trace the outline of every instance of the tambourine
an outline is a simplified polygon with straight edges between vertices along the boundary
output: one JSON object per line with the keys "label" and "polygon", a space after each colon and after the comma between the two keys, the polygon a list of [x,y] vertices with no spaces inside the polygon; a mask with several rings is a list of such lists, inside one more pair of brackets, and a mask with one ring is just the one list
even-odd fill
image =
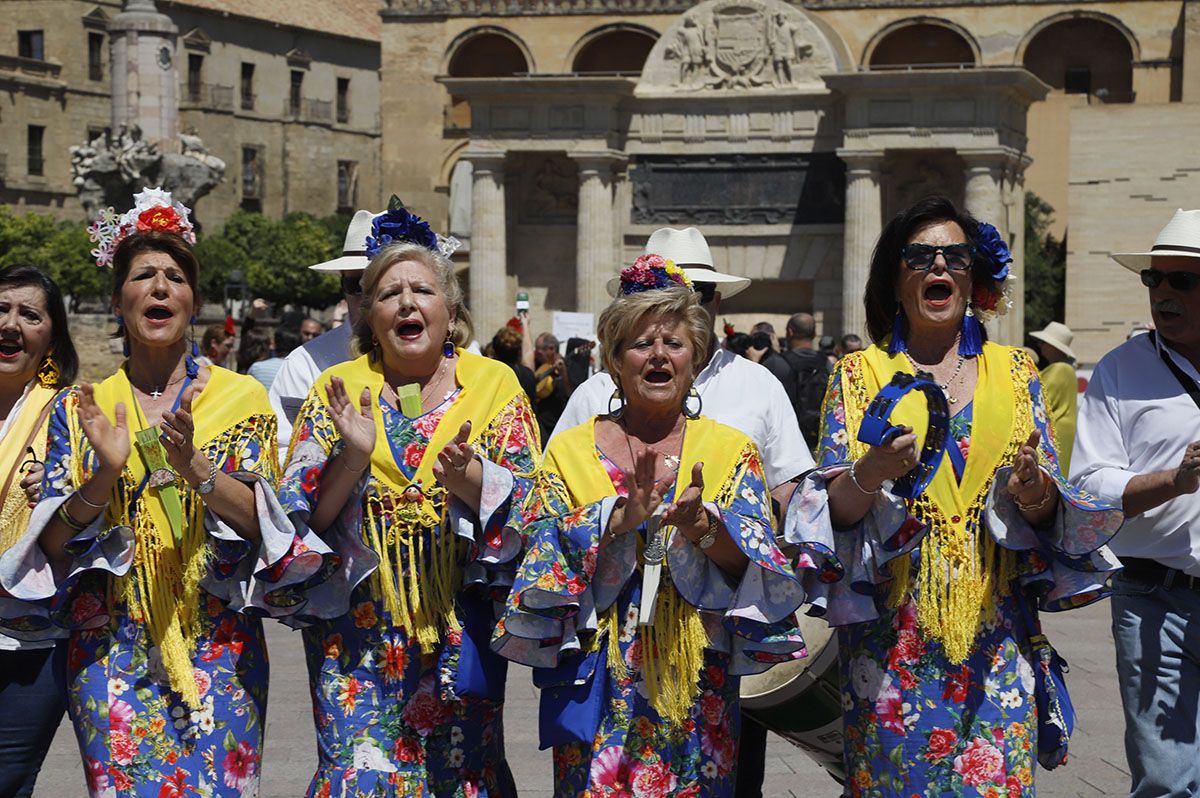
{"label": "tambourine", "polygon": [[902,434],[903,427],[889,423],[891,414],[902,398],[912,391],[919,391],[925,395],[928,407],[929,423],[919,461],[913,469],[893,483],[891,493],[909,499],[917,497],[928,487],[942,461],[949,432],[949,405],[944,392],[928,374],[920,372],[915,376],[898,371],[870,403],[858,431],[857,440],[871,446],[880,446]]}

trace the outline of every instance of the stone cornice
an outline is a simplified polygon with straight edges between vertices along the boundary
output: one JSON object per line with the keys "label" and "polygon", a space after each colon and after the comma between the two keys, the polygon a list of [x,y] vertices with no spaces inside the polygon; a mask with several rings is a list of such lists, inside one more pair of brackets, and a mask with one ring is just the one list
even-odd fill
{"label": "stone cornice", "polygon": [[[683,13],[697,4],[696,0],[386,0],[386,7],[380,12],[384,20],[433,20],[449,17],[565,16],[588,15],[619,15],[624,16]],[[1000,6],[1016,4],[1017,0],[800,0],[796,5],[807,10],[845,10],[891,8],[909,8],[917,10],[939,7],[964,6]],[[1061,4],[1062,0],[1020,0],[1022,4],[1033,5]],[[1075,0],[1075,5],[1093,5],[1111,0]]]}

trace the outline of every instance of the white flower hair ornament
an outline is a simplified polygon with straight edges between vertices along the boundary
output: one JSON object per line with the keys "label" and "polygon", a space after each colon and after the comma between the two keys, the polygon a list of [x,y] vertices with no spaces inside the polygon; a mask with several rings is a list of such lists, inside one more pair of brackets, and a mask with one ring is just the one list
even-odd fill
{"label": "white flower hair ornament", "polygon": [[90,253],[100,268],[110,268],[116,248],[130,234],[156,231],[174,233],[190,244],[196,244],[194,228],[190,220],[190,209],[174,199],[171,194],[160,187],[145,189],[134,196],[134,206],[122,215],[110,207],[102,211],[99,218],[88,227],[90,240],[97,245]]}

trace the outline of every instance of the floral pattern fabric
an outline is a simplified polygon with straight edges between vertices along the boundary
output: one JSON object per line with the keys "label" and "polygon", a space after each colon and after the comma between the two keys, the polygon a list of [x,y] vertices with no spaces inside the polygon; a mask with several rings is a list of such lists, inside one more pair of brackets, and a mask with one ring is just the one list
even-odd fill
{"label": "floral pattern fabric", "polygon": [[[68,547],[76,555],[63,580],[54,580],[36,539],[56,508],[74,492],[71,462],[83,458],[85,479],[94,471],[97,458],[84,438],[79,450],[72,450],[68,430],[75,412],[76,393],[61,394],[51,417],[43,494],[26,536],[0,563],[5,589],[25,600],[25,633],[53,635],[70,628],[66,649],[67,700],[83,759],[88,794],[94,798],[207,798],[257,795],[268,685],[268,661],[259,616],[296,610],[296,606],[278,597],[302,594],[304,585],[316,583],[329,571],[329,550],[315,539],[297,537],[274,497],[277,468],[274,418],[261,385],[252,385],[266,412],[250,417],[206,446],[203,453],[225,472],[254,487],[260,520],[261,544],[245,542],[210,512],[205,515],[210,557],[207,574],[202,578],[193,668],[201,706],[191,708],[171,688],[157,647],[114,585],[114,577],[128,573],[138,545],[127,527],[102,528],[103,515]],[[30,574],[22,582],[9,579],[16,572]],[[185,488],[185,503],[197,500]],[[253,617],[238,610],[252,607]]]}
{"label": "floral pattern fabric", "polygon": [[[770,664],[804,656],[803,642],[793,614],[803,599],[797,579],[773,541],[769,500],[757,451],[748,443],[740,466],[720,494],[725,499],[705,505],[719,516],[751,563],[740,582],[718,570],[694,544],[677,534],[671,538],[662,575],[699,614],[709,638],[698,677],[698,696],[681,726],[666,722],[651,705],[644,667],[644,640],[638,622],[642,593],[644,529],[599,546],[615,497],[577,508],[569,507],[567,487],[554,475],[546,475],[525,506],[529,547],[493,645],[511,658],[535,666],[535,683],[542,687],[542,713],[564,711],[557,701],[578,689],[600,690],[597,721],[568,741],[548,729],[543,716],[542,746],[552,745],[556,796],[732,797],[740,723],[738,674],[764,671]],[[626,495],[623,472],[596,450],[618,495]],[[597,615],[614,618],[612,628],[597,629]],[[621,668],[611,668],[609,646],[615,644]],[[750,605],[757,608],[757,618],[739,617]],[[581,709],[567,722],[577,727]]]}
{"label": "floral pattern fabric", "polygon": [[[375,488],[374,477],[365,475],[332,531],[324,536],[351,561],[368,563],[347,569],[347,594],[327,599],[350,609],[332,618],[309,617],[303,633],[318,740],[319,765],[308,790],[308,796],[430,796],[459,798],[516,795],[505,756],[502,719],[504,662],[487,650],[486,641],[495,620],[493,605],[505,597],[521,542],[508,513],[527,482],[515,480],[513,474],[529,475],[535,470],[539,455],[536,422],[524,393],[510,400],[488,423],[476,448],[484,463],[484,486],[478,533],[464,543],[463,582],[457,591],[454,612],[462,631],[454,630],[428,652],[389,614],[369,575],[378,559],[366,548],[364,503]],[[294,518],[305,519],[318,500],[323,470],[342,445],[323,404],[310,396],[297,419],[289,462],[280,489],[281,501]],[[434,410],[412,420],[382,401],[384,430],[399,467],[411,480],[438,425],[461,393],[456,392]],[[488,673],[485,692],[467,688],[459,667],[465,653],[478,653],[477,638],[483,641],[480,663]],[[464,509],[452,499],[445,527],[425,530],[418,540],[428,550],[439,535],[463,535]],[[329,603],[312,612],[318,616],[333,608]],[[407,548],[405,558],[420,556]]]}
{"label": "floral pattern fabric", "polygon": [[[815,606],[837,629],[842,680],[847,795],[873,798],[947,795],[995,798],[1033,797],[1037,755],[1037,713],[1032,652],[1019,601],[1059,611],[1107,596],[1109,579],[1120,564],[1103,546],[1121,526],[1122,514],[1069,485],[1060,472],[1036,370],[1023,354],[1014,369],[1014,380],[1024,380],[1033,418],[1041,434],[1039,461],[1059,492],[1059,511],[1050,529],[1035,529],[1025,522],[1005,488],[1011,466],[1001,466],[994,475],[976,536],[990,535],[1003,549],[1017,552],[1016,579],[1013,585],[995,585],[995,613],[981,621],[965,662],[950,661],[939,642],[925,634],[917,621],[918,604],[911,594],[896,607],[889,604],[889,562],[908,556],[917,571],[922,540],[929,529],[910,514],[905,501],[882,491],[866,517],[852,529],[834,530],[830,524],[826,484],[847,468],[852,430],[847,429],[842,380],[844,370],[856,367],[852,358],[838,364],[826,395],[818,470],[809,475],[790,504],[785,523],[785,539],[824,552],[836,578],[806,584]],[[943,464],[959,474],[970,453],[972,410],[970,404],[952,419],[950,445],[957,449]]]}

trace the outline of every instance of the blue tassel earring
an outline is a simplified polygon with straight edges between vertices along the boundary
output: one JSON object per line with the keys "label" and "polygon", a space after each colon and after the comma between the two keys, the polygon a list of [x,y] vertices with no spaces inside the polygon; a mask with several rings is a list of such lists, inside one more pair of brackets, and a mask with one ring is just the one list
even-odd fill
{"label": "blue tassel earring", "polygon": [[981,325],[969,304],[963,319],[958,350],[958,354],[964,357],[977,356],[983,354],[983,334]]}
{"label": "blue tassel earring", "polygon": [[453,343],[448,337],[443,346],[443,353],[445,358],[452,358],[455,353],[455,348]]}
{"label": "blue tassel earring", "polygon": [[195,339],[194,329],[194,325],[196,321],[194,314],[190,321],[191,329],[190,328],[191,346],[191,358],[198,358],[200,354],[200,351],[197,343]]}
{"label": "blue tassel earring", "polygon": [[889,354],[892,355],[908,352],[908,349],[905,337],[905,322],[902,310],[897,308],[894,319],[891,339],[889,343],[888,350]]}
{"label": "blue tassel earring", "polygon": [[119,314],[116,317],[116,321],[118,328],[117,332],[122,338],[123,342],[122,349],[124,357],[128,358],[130,355],[130,351],[128,339],[125,329],[123,316]]}

